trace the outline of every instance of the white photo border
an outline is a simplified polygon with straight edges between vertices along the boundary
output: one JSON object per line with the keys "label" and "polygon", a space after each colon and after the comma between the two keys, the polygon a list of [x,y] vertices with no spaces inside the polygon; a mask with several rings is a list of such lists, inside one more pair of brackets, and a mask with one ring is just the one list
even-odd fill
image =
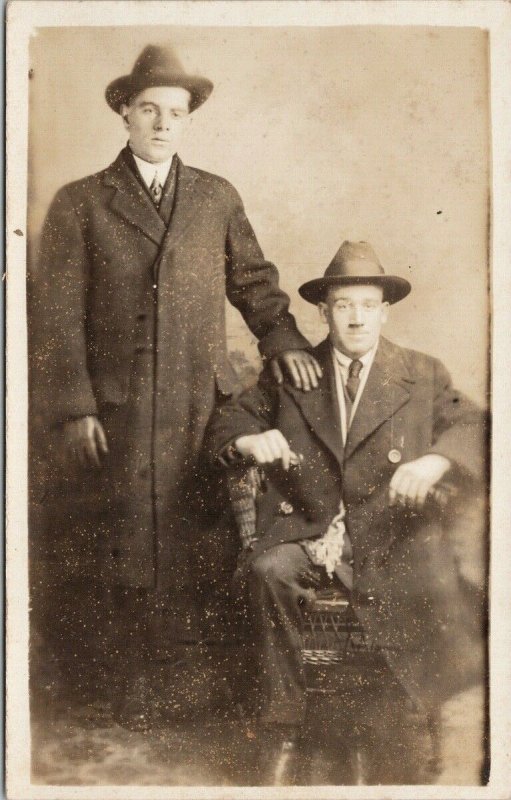
{"label": "white photo border", "polygon": [[315,798],[425,798],[489,798],[497,800],[511,797],[511,528],[509,476],[511,472],[511,346],[511,94],[511,4],[505,0],[385,0],[374,2],[359,0],[242,0],[222,1],[112,0],[12,0],[7,9],[7,314],[6,416],[7,420],[7,541],[6,546],[7,574],[6,728],[7,786],[9,800],[116,799],[128,800],[262,798],[311,798],[311,787],[283,788],[230,787],[50,786],[30,783],[30,738],[28,692],[28,557],[27,420],[26,243],[27,239],[28,51],[30,36],[38,26],[118,26],[122,6],[122,25],[265,26],[293,25],[302,26],[363,25],[479,27],[488,30],[491,85],[491,229],[490,233],[493,433],[491,499],[490,600],[490,701],[491,771],[488,785],[479,787],[429,786],[313,787]]}

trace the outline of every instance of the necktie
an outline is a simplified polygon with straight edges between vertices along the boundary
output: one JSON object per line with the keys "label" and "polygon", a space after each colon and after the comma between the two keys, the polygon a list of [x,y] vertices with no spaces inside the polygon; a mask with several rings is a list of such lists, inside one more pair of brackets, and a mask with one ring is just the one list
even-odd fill
{"label": "necktie", "polygon": [[346,384],[346,389],[348,396],[353,404],[355,400],[360,383],[360,372],[363,366],[362,362],[359,360],[353,360],[350,364],[348,378]]}
{"label": "necktie", "polygon": [[154,176],[154,177],[149,188],[152,198],[157,207],[159,205],[163,193],[163,189],[158,179],[157,171]]}

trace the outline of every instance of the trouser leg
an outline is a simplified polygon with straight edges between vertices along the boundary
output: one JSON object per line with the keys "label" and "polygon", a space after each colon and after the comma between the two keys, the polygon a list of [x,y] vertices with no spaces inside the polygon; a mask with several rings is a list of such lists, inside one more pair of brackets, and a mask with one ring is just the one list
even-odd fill
{"label": "trouser leg", "polygon": [[185,716],[198,708],[203,709],[209,696],[209,674],[196,645],[196,639],[191,639],[185,625],[179,627],[180,619],[176,619],[170,593],[163,589],[143,589],[116,587],[114,594],[117,609],[115,646],[116,668],[120,690],[116,705],[117,720],[131,727],[141,728],[148,727],[158,719],[171,715]]}
{"label": "trouser leg", "polygon": [[[116,628],[115,647],[120,660],[136,664],[170,660],[174,658],[179,645],[195,642],[197,637],[194,631],[190,632],[186,626],[186,618],[182,619],[174,613],[176,604],[168,590],[150,589],[115,586],[113,590],[115,624]],[[180,597],[181,618],[185,616],[185,611],[181,607],[183,603]]]}
{"label": "trouser leg", "polygon": [[112,638],[112,671],[115,678],[116,694],[114,708],[117,721],[130,727],[145,728],[154,716],[154,703],[152,698],[150,677],[147,669],[150,655],[147,638],[147,591],[144,589],[115,586],[112,591],[114,612],[113,616],[114,634]]}
{"label": "trouser leg", "polygon": [[112,639],[112,653],[114,661],[117,665],[117,669],[125,674],[130,668],[130,664],[139,664],[147,660],[148,655],[146,630],[147,626],[147,613],[146,590],[137,588],[114,586],[112,590],[112,624],[114,628]]}
{"label": "trouser leg", "polygon": [[314,566],[300,545],[291,543],[274,547],[254,560],[247,577],[248,598],[259,646],[259,676],[262,698],[260,720],[263,725],[302,725],[305,715],[305,677],[301,653],[302,643],[302,608],[313,598],[313,590],[331,583],[324,569]]}
{"label": "trouser leg", "polygon": [[360,748],[364,758],[366,782],[370,784],[405,784],[430,783],[434,776],[430,774],[430,765],[433,754],[431,734],[428,725],[428,717],[407,694],[387,667],[371,683],[364,694],[359,710],[359,715],[362,719],[360,743]]}
{"label": "trouser leg", "polygon": [[37,592],[32,592],[33,610],[31,614],[31,647],[30,654],[32,679],[36,693],[40,693],[44,686],[62,702],[66,698],[73,704],[82,704],[109,698],[106,683],[111,661],[111,643],[109,639],[109,620],[106,607],[107,593],[103,586],[79,579],[60,581],[58,576],[54,581],[47,580],[42,598]]}

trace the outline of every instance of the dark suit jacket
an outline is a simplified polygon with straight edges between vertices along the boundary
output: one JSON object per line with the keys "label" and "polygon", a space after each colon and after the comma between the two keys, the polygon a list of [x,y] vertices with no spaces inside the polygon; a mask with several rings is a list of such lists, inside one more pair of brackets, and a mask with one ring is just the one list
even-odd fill
{"label": "dark suit jacket", "polygon": [[[242,435],[278,428],[288,440],[293,451],[304,456],[301,468],[291,468],[288,473],[277,467],[267,470],[267,491],[259,496],[257,508],[259,544],[253,555],[276,544],[321,535],[337,512],[341,495],[346,508],[346,523],[353,547],[354,566],[355,608],[367,629],[387,650],[388,659],[408,689],[430,703],[451,692],[481,668],[481,630],[474,634],[481,619],[466,605],[465,588],[457,572],[455,560],[438,511],[426,508],[422,514],[388,506],[388,485],[396,467],[388,453],[398,450],[403,464],[432,451],[450,458],[457,481],[466,488],[482,482],[485,474],[485,442],[482,415],[465,397],[453,390],[448,373],[438,359],[396,346],[382,337],[355,416],[343,448],[330,346],[327,340],[313,350],[325,372],[318,389],[306,394],[287,385],[276,387],[264,374],[256,387],[219,407],[211,422],[207,439],[209,457],[224,460],[225,445]],[[396,653],[406,643],[406,658]]]}
{"label": "dark suit jacket", "polygon": [[[283,350],[309,347],[288,311],[289,299],[279,288],[277,269],[264,258],[235,189],[223,178],[178,163],[173,207],[168,228],[123,152],[109,168],[61,188],[50,207],[42,235],[40,262],[35,276],[31,320],[37,329],[38,368],[34,383],[38,397],[43,397],[45,426],[49,429],[70,418],[98,414],[109,437],[110,454],[102,470],[77,475],[74,487],[87,496],[94,510],[102,513],[101,529],[107,557],[115,560],[115,578],[136,586],[182,586],[187,567],[185,547],[202,503],[198,459],[204,431],[218,394],[228,395],[237,383],[227,357],[225,322],[225,296],[235,305],[259,341],[262,353],[269,357]],[[91,536],[69,532],[71,542],[90,541]],[[57,449],[50,438],[46,452]],[[70,486],[64,490],[71,501]]]}
{"label": "dark suit jacket", "polygon": [[278,271],[263,256],[236,190],[223,178],[178,163],[177,187],[170,225],[168,229],[121,153],[113,164],[101,172],[63,187],[57,194],[49,210],[43,230],[38,274],[34,313],[44,321],[43,348],[52,400],[47,413],[52,422],[95,413],[102,404],[121,404],[126,398],[138,316],[146,310],[146,278],[151,269],[159,273],[159,307],[158,334],[163,356],[159,366],[162,380],[179,378],[189,384],[190,374],[202,369],[208,391],[212,375],[217,375],[221,388],[232,390],[230,369],[226,357],[224,302],[225,295],[237,307],[259,342],[262,355],[269,357],[284,350],[309,346],[288,311],[289,299],[278,287]]}

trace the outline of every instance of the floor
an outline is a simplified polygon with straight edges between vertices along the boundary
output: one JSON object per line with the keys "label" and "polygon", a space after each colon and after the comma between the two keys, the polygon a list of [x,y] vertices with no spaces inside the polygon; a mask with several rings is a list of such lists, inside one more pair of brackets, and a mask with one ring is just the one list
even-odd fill
{"label": "floor", "polygon": [[[222,785],[253,785],[257,735],[250,723],[234,718],[229,720],[201,714],[195,720],[160,722],[149,731],[133,731],[113,723],[111,716],[104,712],[104,706],[73,707],[64,704],[49,714],[41,707],[33,714],[32,733],[32,779],[34,783],[50,785],[161,785],[165,786]],[[440,784],[478,785],[480,781],[482,759],[483,691],[476,688],[454,697],[444,708],[443,768],[435,783]],[[351,773],[353,778],[333,780],[325,762],[316,756],[313,783],[323,784],[365,783],[360,771]]]}

